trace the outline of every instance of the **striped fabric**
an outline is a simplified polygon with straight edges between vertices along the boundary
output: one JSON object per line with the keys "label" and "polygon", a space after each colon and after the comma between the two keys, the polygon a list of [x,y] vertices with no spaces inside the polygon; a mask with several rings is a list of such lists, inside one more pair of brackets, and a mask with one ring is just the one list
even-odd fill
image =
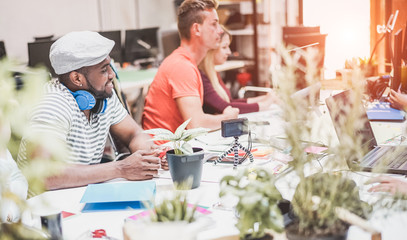
{"label": "striped fabric", "polygon": [[[69,163],[84,164],[95,164],[99,163],[102,157],[110,126],[118,123],[126,117],[127,113],[119,101],[115,93],[108,99],[105,113],[101,114],[91,114],[89,122],[85,115],[79,108],[74,98],[67,88],[56,79],[46,85],[45,96],[42,102],[34,109],[30,119],[30,130],[35,134],[46,134],[52,136],[56,141],[60,140],[67,143],[69,154],[64,160]],[[17,160],[19,165],[24,166],[27,160],[25,149],[26,149],[26,142],[23,138]]]}

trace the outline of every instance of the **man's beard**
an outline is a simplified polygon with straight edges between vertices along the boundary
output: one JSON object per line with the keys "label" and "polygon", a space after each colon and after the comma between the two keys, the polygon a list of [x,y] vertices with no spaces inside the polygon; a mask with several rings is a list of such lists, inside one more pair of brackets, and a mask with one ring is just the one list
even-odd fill
{"label": "man's beard", "polygon": [[87,83],[89,87],[88,91],[92,93],[95,97],[97,99],[103,99],[110,98],[113,94],[113,92],[110,93],[110,94],[105,91],[100,91],[95,89],[91,83],[89,82],[87,78],[86,79]]}

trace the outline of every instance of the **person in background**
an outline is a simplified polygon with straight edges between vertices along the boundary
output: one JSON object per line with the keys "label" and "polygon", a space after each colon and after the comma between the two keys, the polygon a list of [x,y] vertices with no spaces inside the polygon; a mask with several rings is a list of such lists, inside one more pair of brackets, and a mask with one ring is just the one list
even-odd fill
{"label": "person in background", "polygon": [[[2,198],[1,193],[11,193],[20,200],[24,201],[27,197],[28,188],[28,184],[26,179],[18,167],[11,154],[8,149],[0,150],[0,202],[1,210],[0,208],[1,218],[1,222],[17,222],[20,218],[20,212],[19,208],[16,203],[16,199]],[[0,125],[0,135],[6,139],[7,143],[11,133],[9,124]]]}
{"label": "person in background", "polygon": [[192,118],[187,128],[206,127],[204,128],[216,129],[220,128],[222,120],[237,118],[239,112],[238,109],[230,107],[225,108],[220,114],[216,115],[205,114],[202,109],[203,101],[203,87],[201,77],[197,66],[205,56],[208,50],[218,48],[222,31],[216,10],[218,4],[216,0],[185,0],[178,9],[178,29],[181,40],[181,45],[168,56],[162,63],[149,89],[145,102],[145,106],[142,119],[144,129],[163,128],[173,131],[186,120]]}
{"label": "person in background", "polygon": [[[394,194],[398,193],[407,196],[407,181],[403,179],[386,176],[381,176],[370,179],[366,184],[377,184],[369,189],[370,192],[388,192]],[[389,101],[392,107],[405,111],[407,110],[407,95],[402,93],[399,91],[397,92],[391,89],[390,92]]]}
{"label": "person in background", "polygon": [[[57,189],[84,186],[117,178],[124,178],[130,180],[142,180],[151,179],[157,174],[160,164],[159,156],[161,149],[151,141],[151,137],[143,132],[142,128],[128,115],[113,89],[112,81],[115,74],[110,65],[111,61],[109,55],[114,45],[114,41],[108,39],[95,32],[86,31],[72,32],[60,38],[51,46],[50,53],[51,64],[59,78],[47,83],[45,87],[45,96],[39,105],[34,109],[30,119],[29,126],[33,133],[40,136],[47,135],[52,141],[66,143],[69,153],[64,160],[67,164],[62,172],[46,179],[45,183],[46,189]],[[132,154],[122,160],[100,164],[106,142],[109,132],[127,146]],[[26,151],[29,138],[25,135],[21,143],[17,161],[23,168],[31,158]],[[166,162],[161,165],[167,169]]]}
{"label": "person in background", "polygon": [[245,113],[261,111],[268,109],[271,104],[277,102],[276,96],[271,92],[266,95],[256,97],[240,99],[232,99],[230,92],[221,78],[219,73],[216,72],[215,65],[220,65],[226,62],[228,57],[231,53],[229,46],[231,42],[231,35],[226,28],[222,26],[223,30],[221,37],[220,45],[217,49],[209,50],[203,61],[199,65],[200,72],[204,88],[204,103],[203,108],[206,113],[211,113],[211,114],[223,112],[226,107],[231,106],[239,109],[241,114]]}
{"label": "person in background", "polygon": [[389,102],[390,102],[392,107],[395,108],[405,111],[407,110],[407,94],[404,94],[400,92],[400,90],[397,92],[392,89],[390,91]]}

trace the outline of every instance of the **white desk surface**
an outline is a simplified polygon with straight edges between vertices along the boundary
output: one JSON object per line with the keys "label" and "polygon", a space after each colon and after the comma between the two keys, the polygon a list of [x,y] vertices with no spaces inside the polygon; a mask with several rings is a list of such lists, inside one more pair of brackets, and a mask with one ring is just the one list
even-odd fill
{"label": "white desk surface", "polygon": [[[63,229],[64,239],[78,239],[80,235],[89,230],[106,229],[108,235],[119,239],[123,239],[122,227],[125,219],[141,211],[137,210],[85,213],[80,213],[83,206],[80,201],[86,187],[49,191],[28,200],[33,213],[40,214],[52,213],[56,211],[64,211],[77,214],[63,219]],[[229,199],[219,199],[219,181],[222,176],[235,172],[232,164],[220,164],[204,163],[202,182],[199,188],[188,191],[188,202],[208,207],[212,214],[208,215],[212,221],[210,227],[199,233],[198,239],[213,239],[225,236],[237,235],[238,231],[234,226],[236,219],[232,211],[213,208],[214,204],[221,202],[228,205]],[[378,229],[382,231],[382,240],[406,239],[407,233],[407,212],[392,213],[384,218],[383,212],[377,211],[369,221]],[[252,120],[271,120],[271,126],[256,126],[258,134],[266,134],[277,136],[283,134],[282,129],[284,123],[278,120],[282,111],[275,107],[269,111],[242,115]],[[370,187],[363,184],[373,175],[365,172],[363,173],[350,173],[350,177],[354,179],[360,188],[361,199],[367,201],[373,201],[376,197],[383,196],[384,193],[370,193],[366,190]],[[281,191],[284,198],[291,199],[298,180],[294,173],[290,173],[277,181],[276,187]],[[173,185],[168,171],[160,171],[158,177],[154,179],[157,185],[156,199],[162,198],[168,190],[173,190]],[[218,145],[231,143],[231,139],[223,139],[220,135],[220,131],[215,131],[197,141],[191,143],[195,146],[207,147],[214,143]],[[359,228],[351,226],[347,239],[352,240],[370,240],[370,235]],[[252,163],[246,162],[238,168],[257,165],[269,168],[275,167],[276,161],[256,160]],[[399,134],[405,123],[382,123],[375,127],[392,129],[393,134]],[[319,170],[319,163],[315,162],[308,166],[307,172],[311,173]],[[314,114],[321,121],[327,121],[326,117],[327,113],[322,108],[322,115]],[[22,218],[27,225],[38,226],[38,221]],[[285,239],[285,236],[279,236],[275,239]],[[241,144],[245,145],[243,136]],[[327,122],[327,129],[334,129],[329,127]],[[112,181],[124,181],[122,179]],[[227,148],[227,144],[222,147]]]}

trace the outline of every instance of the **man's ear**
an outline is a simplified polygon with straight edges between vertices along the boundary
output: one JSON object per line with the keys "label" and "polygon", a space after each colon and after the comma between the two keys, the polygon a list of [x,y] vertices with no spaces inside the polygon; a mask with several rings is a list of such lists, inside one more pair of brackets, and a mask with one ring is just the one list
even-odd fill
{"label": "man's ear", "polygon": [[194,23],[191,28],[192,32],[191,30],[191,36],[201,36],[201,25],[197,23]]}
{"label": "man's ear", "polygon": [[74,71],[73,71],[69,73],[69,77],[71,82],[75,85],[79,87],[83,86],[83,82],[87,81],[85,80],[85,76],[82,74],[78,72]]}

